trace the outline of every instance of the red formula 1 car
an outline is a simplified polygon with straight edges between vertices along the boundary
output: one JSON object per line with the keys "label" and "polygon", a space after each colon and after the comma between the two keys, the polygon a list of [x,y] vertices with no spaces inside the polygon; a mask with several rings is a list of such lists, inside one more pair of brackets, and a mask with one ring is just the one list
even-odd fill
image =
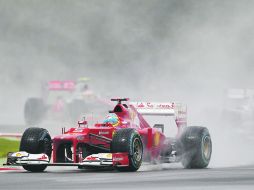
{"label": "red formula 1 car", "polygon": [[[89,126],[86,120],[79,122],[77,128],[71,128],[66,132],[63,130],[61,135],[56,136],[52,139],[46,129],[38,128],[28,128],[24,133],[21,140],[19,152],[12,153],[8,153],[7,161],[6,165],[21,165],[25,169],[29,171],[36,172],[44,171],[47,166],[78,166],[78,168],[101,167],[113,167],[120,171],[136,171],[140,168],[142,161],[150,161],[159,160],[162,162],[182,162],[185,168],[204,168],[208,166],[211,157],[212,147],[211,139],[207,128],[203,127],[186,127],[186,106],[176,103],[149,103],[145,102],[121,103],[129,100],[128,99],[111,99],[118,103],[102,123],[98,123],[93,126]],[[166,116],[173,116],[177,129],[177,135],[173,138],[167,138],[163,133],[164,129],[164,125],[160,124],[155,124],[152,128],[145,119],[143,115]],[[51,157],[54,159],[50,162]]]}

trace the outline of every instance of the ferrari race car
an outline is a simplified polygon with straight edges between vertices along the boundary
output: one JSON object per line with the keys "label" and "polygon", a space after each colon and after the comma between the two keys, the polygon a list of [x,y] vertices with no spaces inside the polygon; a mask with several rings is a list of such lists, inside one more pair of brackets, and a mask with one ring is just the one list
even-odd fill
{"label": "ferrari race car", "polygon": [[60,80],[49,81],[45,84],[42,85],[40,97],[31,97],[26,100],[24,108],[24,117],[26,125],[32,125],[41,123],[44,120],[62,120],[67,119],[67,121],[77,121],[81,115],[89,111],[92,112],[99,110],[94,108],[101,108],[103,104],[105,108],[108,107],[108,102],[96,95],[88,88],[87,79],[82,78],[82,80],[75,81],[73,80],[58,81]]}
{"label": "ferrari race car", "polygon": [[[119,171],[137,171],[140,167],[143,161],[153,162],[158,160],[162,163],[181,162],[185,168],[204,168],[208,166],[211,157],[212,149],[211,137],[207,128],[194,126],[187,127],[186,116],[186,106],[178,103],[160,103],[138,102],[128,102],[127,98],[122,99],[119,98],[111,100],[117,102],[114,108],[102,123],[97,123],[93,126],[89,126],[86,120],[79,121],[77,127],[68,130],[62,129],[62,134],[57,136],[52,139],[47,130],[42,128],[29,128],[25,130],[21,139],[20,148],[19,152],[12,152],[8,153],[6,165],[23,166],[24,169],[33,172],[41,172],[45,170],[47,166],[76,166],[80,169],[99,167],[112,167]],[[177,128],[177,135],[173,138],[167,138],[164,134],[164,125],[160,124],[150,125],[145,118],[145,115],[156,116],[172,116]]]}

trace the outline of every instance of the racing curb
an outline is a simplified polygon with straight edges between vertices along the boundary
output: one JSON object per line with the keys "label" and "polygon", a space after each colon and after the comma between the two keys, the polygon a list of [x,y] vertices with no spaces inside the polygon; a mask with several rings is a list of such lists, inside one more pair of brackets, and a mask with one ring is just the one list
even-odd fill
{"label": "racing curb", "polygon": [[20,133],[0,133],[0,137],[14,138],[21,138],[22,134]]}
{"label": "racing curb", "polygon": [[0,174],[2,172],[15,171],[20,171],[23,169],[17,168],[12,168],[0,167]]}

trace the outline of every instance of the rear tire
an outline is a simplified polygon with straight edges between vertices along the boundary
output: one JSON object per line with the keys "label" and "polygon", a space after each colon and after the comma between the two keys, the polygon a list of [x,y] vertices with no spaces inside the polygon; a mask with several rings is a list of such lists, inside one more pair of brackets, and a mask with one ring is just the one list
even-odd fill
{"label": "rear tire", "polygon": [[[27,129],[26,129],[22,136],[20,144],[20,151],[25,151],[32,154],[36,154],[45,153],[49,158],[50,161],[52,151],[51,138],[47,130],[42,128],[29,128]],[[23,168],[28,171],[35,172],[41,172],[45,170],[47,166],[45,165],[24,165]]]}
{"label": "rear tire", "polygon": [[191,127],[187,127],[183,132],[180,139],[182,146],[182,157],[181,161],[184,167],[187,168],[206,168],[209,164],[212,152],[212,143],[210,135],[208,129],[204,127],[199,127],[193,126]]}
{"label": "rear tire", "polygon": [[125,129],[121,129],[116,131],[113,137],[111,147],[113,153],[120,152],[128,152],[129,158],[129,166],[125,167],[117,167],[115,168],[119,171],[124,171],[126,172],[137,171],[140,167],[142,163],[143,150],[143,146],[141,138],[137,131],[131,128],[127,128]]}

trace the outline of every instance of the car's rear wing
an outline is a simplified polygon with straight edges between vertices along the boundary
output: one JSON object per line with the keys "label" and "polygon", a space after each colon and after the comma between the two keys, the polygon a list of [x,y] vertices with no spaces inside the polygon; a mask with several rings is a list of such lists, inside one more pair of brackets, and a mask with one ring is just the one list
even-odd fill
{"label": "car's rear wing", "polygon": [[158,103],[152,102],[154,103],[148,102],[132,102],[129,104],[133,105],[136,110],[143,115],[155,115],[170,116],[174,116],[175,114],[175,109],[174,111],[175,104],[173,103]]}
{"label": "car's rear wing", "polygon": [[187,126],[187,106],[183,104],[179,103],[171,102],[166,103],[150,102],[130,102],[130,106],[131,104],[137,111],[139,113],[142,115],[167,116],[174,116],[175,118],[176,124],[179,126]]}
{"label": "car's rear wing", "polygon": [[50,81],[47,83],[48,87],[48,90],[55,91],[73,91],[75,89],[75,85],[76,85],[75,81],[68,80],[64,81],[54,80],[56,81]]}

